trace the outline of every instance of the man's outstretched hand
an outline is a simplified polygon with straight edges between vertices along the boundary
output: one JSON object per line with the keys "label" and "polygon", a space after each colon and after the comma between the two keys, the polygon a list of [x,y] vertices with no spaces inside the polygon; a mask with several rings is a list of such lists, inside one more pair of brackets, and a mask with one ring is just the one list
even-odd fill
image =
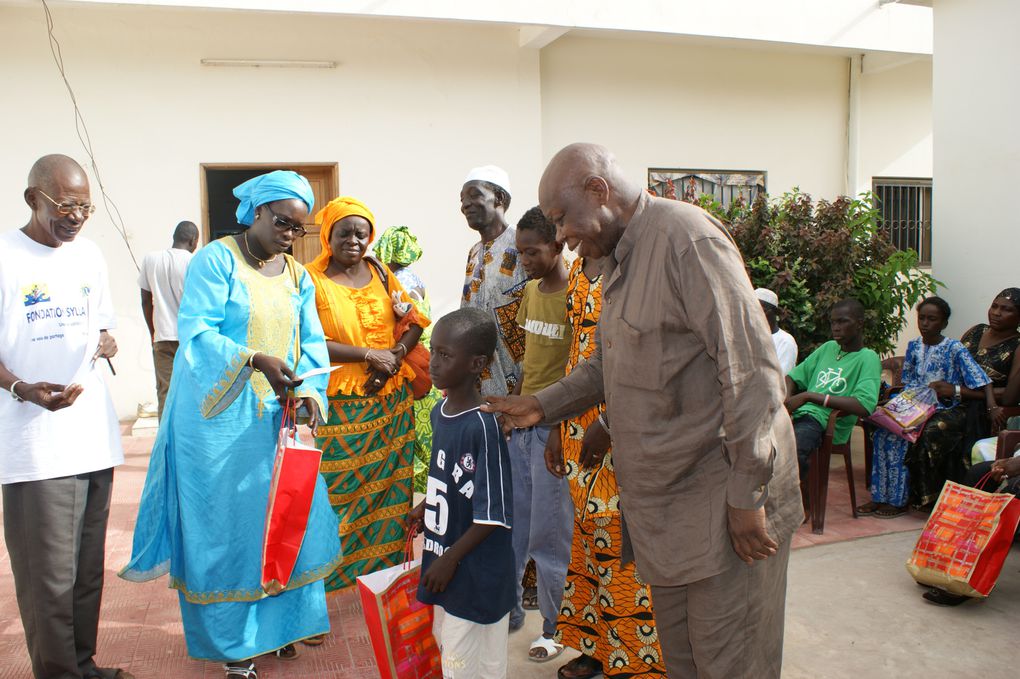
{"label": "man's outstretched hand", "polygon": [[486,403],[480,407],[483,412],[495,413],[499,415],[504,434],[513,429],[529,427],[544,421],[545,415],[540,402],[533,396],[508,396],[504,397],[492,396],[486,396]]}
{"label": "man's outstretched hand", "polygon": [[754,510],[745,510],[728,506],[728,526],[732,544],[735,551],[742,560],[749,564],[756,560],[764,560],[775,554],[779,545],[768,535],[766,524],[766,515],[764,507]]}

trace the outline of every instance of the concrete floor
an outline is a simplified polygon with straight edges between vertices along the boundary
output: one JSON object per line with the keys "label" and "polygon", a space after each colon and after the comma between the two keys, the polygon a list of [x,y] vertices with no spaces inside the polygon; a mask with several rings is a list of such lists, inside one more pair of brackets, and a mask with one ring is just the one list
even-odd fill
{"label": "concrete floor", "polygon": [[954,608],[936,607],[920,598],[924,590],[915,583],[903,567],[917,539],[916,532],[880,536],[799,550],[792,553],[789,577],[784,676],[788,679],[852,678],[857,679],[942,679],[970,677],[1005,678],[1020,676],[1020,653],[1017,649],[1017,632],[1020,628],[1020,546],[1014,545],[992,595],[983,601],[971,601]]}
{"label": "concrete floor", "polygon": [[[903,568],[917,538],[917,532],[884,535],[795,550],[791,555],[783,678],[790,679],[945,679],[971,677],[1003,679],[1020,677],[1020,653],[1017,649],[1017,632],[1020,628],[1020,546],[1014,547],[992,596],[985,600],[969,602],[955,608],[934,607],[921,599],[922,590]],[[525,629],[511,636],[510,679],[555,679],[557,667],[576,654],[567,653],[543,666],[526,660],[528,643],[540,632],[540,616],[530,612]]]}

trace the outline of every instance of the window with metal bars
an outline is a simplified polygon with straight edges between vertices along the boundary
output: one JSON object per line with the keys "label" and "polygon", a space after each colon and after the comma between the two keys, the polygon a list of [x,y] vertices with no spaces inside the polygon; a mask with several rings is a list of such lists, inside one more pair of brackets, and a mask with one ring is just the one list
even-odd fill
{"label": "window with metal bars", "polygon": [[930,266],[932,250],[932,180],[928,178],[877,178],[873,179],[873,192],[883,228],[885,229],[892,244],[899,250],[913,249],[918,255],[921,266]]}

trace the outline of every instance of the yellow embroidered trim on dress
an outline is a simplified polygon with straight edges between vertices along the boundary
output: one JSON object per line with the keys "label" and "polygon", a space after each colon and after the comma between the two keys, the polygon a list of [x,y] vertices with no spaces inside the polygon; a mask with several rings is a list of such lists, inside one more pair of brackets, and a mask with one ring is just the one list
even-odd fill
{"label": "yellow embroidered trim on dress", "polygon": [[389,426],[393,419],[412,410],[413,405],[409,405],[394,412],[390,418],[381,418],[368,422],[350,423],[346,424],[322,425],[319,429],[318,437],[344,437],[353,434],[362,434],[372,432]]}
{"label": "yellow embroidered trim on dress", "polygon": [[[272,277],[263,276],[245,262],[234,238],[227,238],[224,242],[237,259],[236,280],[248,292],[249,310],[247,343],[250,353],[260,352],[287,361],[296,340],[297,324],[295,297],[298,293],[292,273],[293,264],[285,254],[285,271],[278,276]],[[260,403],[272,399],[275,395],[267,378],[261,372],[254,372],[249,381]]]}
{"label": "yellow embroidered trim on dress", "polygon": [[[411,510],[411,504],[409,500],[408,502],[383,508],[369,515],[362,517],[355,521],[351,522],[344,522],[340,524],[339,533],[341,536],[346,535],[354,531],[365,527],[377,521],[406,515]],[[408,474],[404,475],[407,479],[411,478],[413,470],[408,467]]]}
{"label": "yellow embroidered trim on dress", "polygon": [[[206,604],[230,602],[256,601],[271,597],[260,588],[204,592],[196,592],[188,589],[186,583],[171,575],[168,587],[178,590],[190,604]],[[282,592],[291,591],[325,578],[337,568],[344,560],[345,556],[340,553],[328,563],[292,579],[288,585]]]}
{"label": "yellow embroidered trim on dress", "polygon": [[361,468],[380,461],[394,452],[403,448],[406,444],[415,440],[415,434],[414,430],[395,439],[392,446],[380,448],[364,455],[353,454],[356,456],[341,460],[323,460],[320,466],[320,472],[326,473],[333,472],[348,471]]}
{"label": "yellow embroidered trim on dress", "polygon": [[228,364],[222,376],[203,400],[201,407],[201,413],[204,418],[208,419],[218,414],[227,408],[237,397],[252,371],[247,362],[253,352],[246,352],[242,351],[232,358]]}
{"label": "yellow embroidered trim on dress", "polygon": [[362,561],[371,558],[388,555],[397,552],[402,552],[404,547],[405,540],[399,540],[379,545],[373,545],[364,549],[353,552],[347,555],[348,561],[353,562]]}
{"label": "yellow embroidered trim on dress", "polygon": [[377,492],[387,489],[393,485],[393,476],[388,478],[372,482],[362,484],[355,490],[349,493],[330,493],[329,496],[330,503],[334,505],[345,504],[351,500],[370,495]]}
{"label": "yellow embroidered trim on dress", "polygon": [[[328,425],[324,423],[320,426],[318,437],[345,437],[351,434],[365,433],[381,429],[390,425],[395,419],[412,411],[414,406],[414,401],[410,398],[405,398],[399,402],[397,406],[390,413],[366,422],[350,422]],[[346,401],[344,404],[355,408],[367,409],[373,405],[366,400],[362,402],[356,402]]]}

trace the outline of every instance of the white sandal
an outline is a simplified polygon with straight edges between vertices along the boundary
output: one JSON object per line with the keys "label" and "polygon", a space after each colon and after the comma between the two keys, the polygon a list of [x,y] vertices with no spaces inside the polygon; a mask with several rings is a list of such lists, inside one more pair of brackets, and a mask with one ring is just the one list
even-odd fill
{"label": "white sandal", "polygon": [[230,679],[232,677],[238,677],[242,679],[258,679],[258,675],[256,669],[254,661],[250,661],[248,667],[225,664],[223,665],[226,675],[226,679]]}
{"label": "white sandal", "polygon": [[[529,652],[528,659],[534,662],[544,663],[560,655],[564,650],[564,645],[555,642],[553,639],[540,635],[536,640],[532,642],[529,648]],[[531,655],[531,651],[541,648],[547,653],[544,657],[536,657]]]}

